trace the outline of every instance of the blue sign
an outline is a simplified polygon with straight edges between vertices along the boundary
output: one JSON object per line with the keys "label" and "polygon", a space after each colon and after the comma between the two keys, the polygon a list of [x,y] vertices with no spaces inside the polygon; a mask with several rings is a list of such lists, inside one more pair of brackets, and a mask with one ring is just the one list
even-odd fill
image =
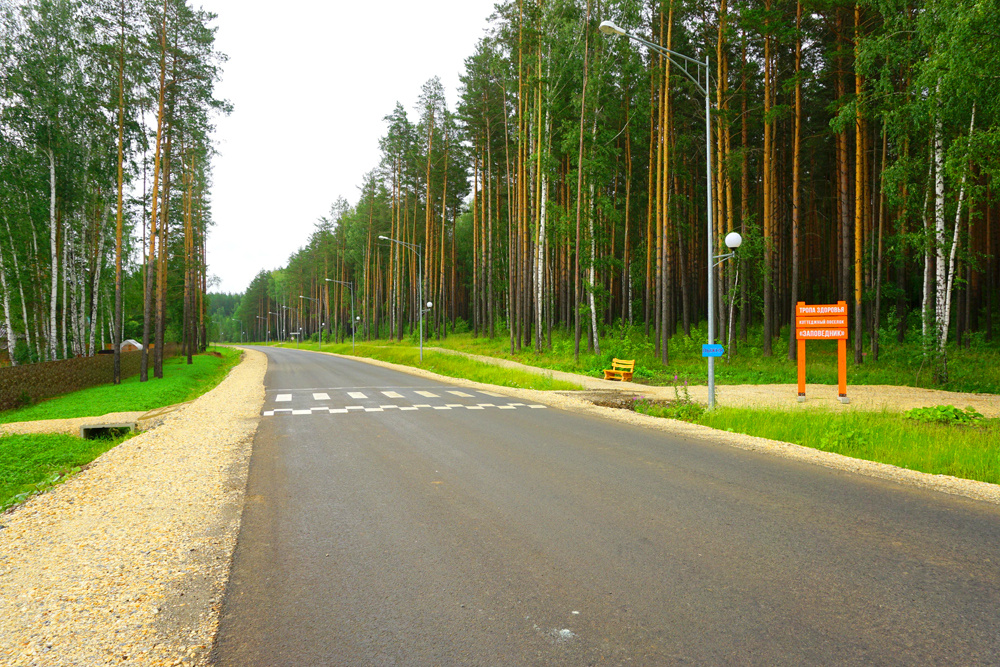
{"label": "blue sign", "polygon": [[702,349],[703,353],[703,357],[723,357],[725,352],[723,345],[719,344],[703,344]]}

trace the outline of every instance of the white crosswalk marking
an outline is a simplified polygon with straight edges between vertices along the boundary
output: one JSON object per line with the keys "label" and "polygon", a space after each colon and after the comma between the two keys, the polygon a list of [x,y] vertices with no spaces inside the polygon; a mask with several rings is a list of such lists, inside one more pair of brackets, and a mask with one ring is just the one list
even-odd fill
{"label": "white crosswalk marking", "polygon": [[505,396],[501,394],[491,392],[487,391],[479,390],[479,393],[489,396],[493,397],[497,397],[504,398]]}
{"label": "white crosswalk marking", "polygon": [[[353,413],[376,413],[394,410],[404,411],[431,410],[439,410],[444,411],[464,408],[470,410],[484,410],[488,408],[503,410],[516,410],[521,408],[546,409],[546,405],[509,402],[504,404],[484,403],[471,404],[465,403],[396,405],[391,404],[368,407],[361,405],[350,405],[336,408],[323,405],[317,407],[279,408],[262,411],[260,416],[269,417],[287,415],[345,414]],[[436,393],[424,390],[407,389],[402,393],[395,391],[381,391],[377,392],[387,397],[408,400],[414,395],[430,398],[439,398],[446,393],[452,396],[472,399],[475,395],[457,390],[440,390]],[[331,401],[330,392],[315,391],[311,393],[313,401]],[[274,401],[283,403],[292,402],[295,394],[289,393],[275,394]],[[369,399],[368,394],[360,391],[350,391],[345,393],[354,399]],[[483,395],[510,398],[497,393],[474,390]],[[300,393],[297,400],[301,402],[307,399]],[[334,396],[333,401],[339,400]]]}

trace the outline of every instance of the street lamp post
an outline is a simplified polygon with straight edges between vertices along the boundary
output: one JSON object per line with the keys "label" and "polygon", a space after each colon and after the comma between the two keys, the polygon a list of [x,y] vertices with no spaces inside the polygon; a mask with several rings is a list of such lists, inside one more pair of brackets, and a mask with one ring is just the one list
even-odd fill
{"label": "street lamp post", "polygon": [[[713,344],[715,332],[714,299],[714,269],[715,260],[713,239],[714,233],[712,211],[712,178],[710,82],[709,56],[702,62],[659,45],[627,32],[609,19],[600,24],[599,29],[606,35],[621,35],[640,43],[664,56],[672,63],[678,67],[704,97],[705,101],[706,154],[707,164],[706,170],[707,200],[707,268],[708,276],[707,289],[708,311],[708,346]],[[714,357],[708,355],[708,409],[714,408],[715,404]],[[689,65],[694,65],[694,75],[688,70]],[[703,78],[701,68],[705,68]]]}
{"label": "street lamp post", "polygon": [[325,278],[326,281],[348,286],[351,293],[351,314],[352,336],[352,355],[355,350],[355,331],[356,325],[354,305],[355,303],[355,297],[353,283],[352,281],[343,281]]}
{"label": "street lamp post", "polygon": [[[266,320],[265,329],[267,333],[265,339],[265,345],[269,341],[267,337],[269,334],[269,318],[265,318],[259,315],[255,317],[258,320]],[[258,325],[258,335],[260,330],[259,329],[259,322]]]}
{"label": "street lamp post", "polygon": [[432,302],[427,302],[427,308],[425,311],[422,294],[422,246],[419,244],[412,244],[382,235],[378,239],[389,241],[409,249],[417,254],[418,262],[418,273],[419,329],[420,361],[423,362],[423,315],[432,308]]}
{"label": "street lamp post", "polygon": [[[299,299],[306,299],[320,303],[321,303],[320,299],[305,296],[300,294]],[[322,339],[321,338],[321,331],[318,335],[318,349],[321,350]],[[317,318],[318,323],[320,318]]]}
{"label": "street lamp post", "polygon": [[237,318],[229,318],[233,321],[239,322],[240,326],[241,334],[241,338],[240,343],[243,344],[243,337],[244,335],[243,324],[241,320]]}

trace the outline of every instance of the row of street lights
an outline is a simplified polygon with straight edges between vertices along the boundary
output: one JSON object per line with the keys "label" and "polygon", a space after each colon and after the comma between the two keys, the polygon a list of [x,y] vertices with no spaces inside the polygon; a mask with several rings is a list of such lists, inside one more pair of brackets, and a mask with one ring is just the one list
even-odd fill
{"label": "row of street lights", "polygon": [[[721,261],[733,257],[743,240],[738,233],[733,232],[725,237],[725,243],[731,252],[724,255],[715,255],[712,197],[711,102],[710,60],[707,54],[703,62],[677,52],[627,32],[612,21],[606,20],[600,24],[599,29],[603,34],[625,36],[664,56],[692,82],[705,101],[705,140],[707,165],[706,169],[707,259],[708,342],[704,352],[708,365],[708,408],[715,407],[715,393],[714,354],[709,348],[713,347],[715,335],[714,277],[715,269]],[[420,360],[423,361],[423,316],[433,308],[432,302],[423,303],[422,258],[422,246],[381,235],[379,239],[393,243],[408,249],[416,254],[418,267],[419,336]],[[357,320],[354,311],[354,287],[352,282],[326,278],[325,281],[349,286],[351,292],[352,310],[352,351],[355,344],[355,331]],[[300,294],[299,299],[320,300]]]}

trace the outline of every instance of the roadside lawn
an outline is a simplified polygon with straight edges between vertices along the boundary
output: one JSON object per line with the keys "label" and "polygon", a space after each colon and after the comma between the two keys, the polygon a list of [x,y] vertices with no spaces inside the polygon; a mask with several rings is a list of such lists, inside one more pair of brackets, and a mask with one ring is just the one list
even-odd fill
{"label": "roadside lawn", "polygon": [[[114,412],[146,411],[191,400],[217,386],[242,357],[242,351],[228,348],[216,348],[210,353],[194,355],[192,365],[187,365],[185,357],[175,357],[164,361],[164,378],[140,383],[137,376],[117,385],[105,385],[75,392],[20,409],[0,413],[0,423],[97,416]],[[70,435],[32,434],[28,435],[8,435],[0,437],[0,512],[22,502],[29,497],[65,480],[105,452],[128,438],[84,440]]]}

